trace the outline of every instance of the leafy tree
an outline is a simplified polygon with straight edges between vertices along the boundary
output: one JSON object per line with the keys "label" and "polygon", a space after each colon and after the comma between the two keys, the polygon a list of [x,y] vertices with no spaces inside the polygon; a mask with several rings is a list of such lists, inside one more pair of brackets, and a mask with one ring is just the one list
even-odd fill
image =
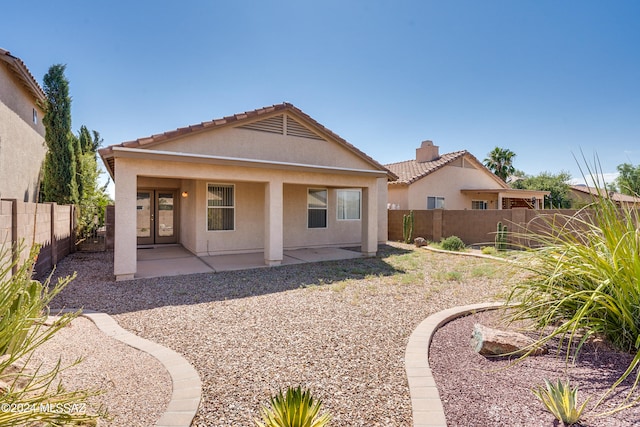
{"label": "leafy tree", "polygon": [[516,155],[512,150],[496,147],[488,154],[488,157],[484,159],[485,166],[504,181],[506,181],[509,176],[513,175],[516,170],[512,164],[513,159]]}
{"label": "leafy tree", "polygon": [[104,216],[105,208],[111,201],[106,191],[107,183],[102,186],[99,185],[98,179],[101,174],[96,157],[96,152],[102,141],[98,132],[96,131],[89,132],[86,126],[81,126],[79,133],[76,139],[77,143],[76,146],[78,162],[78,179],[79,199],[78,204],[80,213],[78,224],[78,235],[81,237],[87,237],[93,233],[96,227],[104,223]]}
{"label": "leafy tree", "polygon": [[48,149],[45,159],[42,180],[42,200],[64,204],[70,204],[78,202],[78,191],[76,177],[77,168],[75,146],[75,139],[71,130],[71,99],[69,95],[69,83],[64,74],[66,66],[59,64],[50,67],[43,80],[46,99],[44,103],[45,113],[43,120],[46,129],[45,140]]}
{"label": "leafy tree", "polygon": [[618,165],[617,168],[619,175],[616,180],[617,185],[620,189],[620,193],[635,196],[640,194],[640,165],[634,166],[628,163],[623,163],[625,164]]}
{"label": "leafy tree", "polygon": [[550,208],[567,208],[571,207],[571,201],[569,197],[570,187],[568,183],[572,176],[566,171],[562,171],[556,174],[548,172],[543,172],[536,176],[528,176],[523,179],[518,180],[513,183],[512,187],[518,189],[522,189],[546,191],[550,191],[550,196],[545,199],[545,207]]}

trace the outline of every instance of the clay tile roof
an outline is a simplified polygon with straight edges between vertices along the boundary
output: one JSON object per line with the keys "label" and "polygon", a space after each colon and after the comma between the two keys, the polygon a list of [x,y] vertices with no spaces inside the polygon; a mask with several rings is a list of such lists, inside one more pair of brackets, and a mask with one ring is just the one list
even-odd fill
{"label": "clay tile roof", "polygon": [[426,162],[418,162],[415,160],[411,160],[384,165],[385,167],[398,176],[398,180],[390,183],[393,184],[410,184],[443,167],[453,161],[467,154],[471,155],[465,150],[444,154],[434,160]]}
{"label": "clay tile roof", "polygon": [[640,198],[616,192],[610,192],[605,189],[599,189],[594,187],[590,187],[582,185],[571,185],[571,189],[582,193],[592,195],[592,196],[607,195],[615,202],[632,203],[640,203]]}
{"label": "clay tile roof", "polygon": [[21,59],[10,54],[10,52],[4,49],[0,48],[0,61],[6,62],[9,68],[36,100],[41,101],[45,100],[46,96],[42,88]]}
{"label": "clay tile roof", "polygon": [[397,177],[394,173],[357,148],[327,128],[322,125],[291,103],[283,102],[283,103],[265,107],[209,121],[146,137],[109,146],[99,150],[102,156],[111,154],[114,147],[140,148],[146,145],[153,144],[175,138],[210,127],[217,127],[236,124],[238,121],[250,120],[261,115],[277,112],[287,112],[292,113],[322,133],[335,140],[339,143],[358,156],[362,158],[380,170],[386,171],[389,180],[395,180]]}

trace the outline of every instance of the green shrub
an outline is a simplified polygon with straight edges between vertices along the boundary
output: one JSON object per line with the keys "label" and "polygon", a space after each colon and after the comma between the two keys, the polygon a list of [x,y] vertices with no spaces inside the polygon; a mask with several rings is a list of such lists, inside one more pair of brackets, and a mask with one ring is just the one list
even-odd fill
{"label": "green shrub", "polygon": [[481,253],[487,255],[495,255],[497,252],[496,248],[492,246],[481,247]]}
{"label": "green shrub", "polygon": [[[637,209],[625,207],[618,208],[603,188],[598,188],[599,195],[593,203],[571,216],[557,215],[547,221],[549,232],[529,233],[521,235],[535,244],[535,249],[523,253],[515,262],[532,273],[531,278],[516,285],[507,301],[515,305],[513,320],[533,320],[539,330],[545,331],[538,344],[542,344],[556,337],[560,339],[560,348],[566,351],[567,358],[577,355],[584,343],[592,336],[603,336],[620,351],[635,353],[634,358],[626,371],[598,401],[596,407],[625,379],[634,372],[636,380],[629,393],[629,398],[640,380],[640,290],[640,215]],[[628,400],[629,405],[615,408],[619,410],[638,402],[640,398]]]}
{"label": "green shrub", "polygon": [[[98,392],[80,391],[66,391],[58,381],[57,375],[63,368],[59,362],[51,371],[42,372],[40,368],[32,369],[29,362],[34,351],[74,318],[77,314],[65,314],[51,326],[45,327],[44,322],[49,315],[48,304],[73,278],[67,277],[51,287],[50,280],[41,283],[32,279],[33,271],[39,248],[35,247],[31,250],[28,258],[18,266],[17,261],[0,267],[0,347],[0,406],[11,405],[17,408],[39,408],[32,411],[0,411],[0,425],[5,426],[30,425],[66,425],[81,423],[87,425],[95,422],[98,417],[79,410],[85,407],[87,398]],[[13,267],[17,267],[15,273],[11,274]],[[72,407],[78,410],[64,410]],[[104,412],[99,416],[107,416]]]}
{"label": "green shrub", "polygon": [[455,251],[460,251],[464,249],[465,249],[466,245],[464,243],[459,237],[455,236],[451,236],[444,239],[441,242],[441,246],[444,250]]}
{"label": "green shrub", "polygon": [[262,415],[262,421],[255,420],[256,425],[260,427],[322,427],[327,426],[331,418],[329,413],[318,415],[323,403],[319,400],[315,400],[308,389],[303,390],[300,385],[296,388],[289,387],[285,393],[280,391],[270,399],[270,406],[263,406],[261,411]]}
{"label": "green shrub", "polygon": [[588,399],[580,405],[577,404],[578,396],[578,387],[571,388],[568,381],[565,383],[559,380],[555,384],[545,379],[546,388],[540,387],[532,392],[554,416],[566,426],[570,426],[579,422],[582,414],[588,401]]}

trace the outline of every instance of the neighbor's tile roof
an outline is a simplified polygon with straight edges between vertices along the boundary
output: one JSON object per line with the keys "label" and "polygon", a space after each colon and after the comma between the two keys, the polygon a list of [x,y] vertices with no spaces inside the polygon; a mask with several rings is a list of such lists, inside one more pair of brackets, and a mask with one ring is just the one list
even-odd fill
{"label": "neighbor's tile roof", "polygon": [[611,200],[618,202],[631,203],[640,203],[640,198],[616,192],[611,193],[604,189],[599,190],[594,187],[590,187],[583,185],[573,185],[570,186],[572,190],[597,197],[601,194],[610,195]]}
{"label": "neighbor's tile roof", "polygon": [[466,155],[474,157],[465,150],[444,154],[434,160],[426,162],[419,162],[415,160],[411,160],[385,165],[385,167],[398,176],[398,180],[391,182],[391,184],[410,184],[441,168],[455,160]]}

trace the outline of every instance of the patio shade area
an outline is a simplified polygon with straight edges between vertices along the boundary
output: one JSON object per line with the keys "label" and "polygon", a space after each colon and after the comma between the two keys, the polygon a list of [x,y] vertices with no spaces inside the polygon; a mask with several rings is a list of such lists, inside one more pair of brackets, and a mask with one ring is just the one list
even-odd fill
{"label": "patio shade area", "polygon": [[[179,245],[137,248],[137,271],[134,278],[146,278],[201,273],[207,273],[258,268],[269,268],[264,262],[264,252],[238,254],[207,256],[198,257]],[[282,265],[298,264],[312,262],[328,261],[360,258],[364,256],[361,252],[338,248],[326,247],[322,248],[308,248],[292,250],[285,250]]]}

